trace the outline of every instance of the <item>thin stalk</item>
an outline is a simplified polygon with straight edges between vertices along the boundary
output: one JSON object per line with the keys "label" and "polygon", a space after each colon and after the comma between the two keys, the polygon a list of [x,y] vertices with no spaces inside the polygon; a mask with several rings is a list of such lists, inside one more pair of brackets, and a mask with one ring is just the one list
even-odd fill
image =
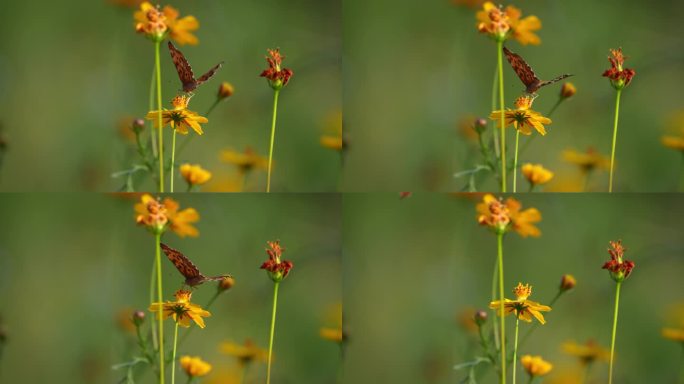
{"label": "thin stalk", "polygon": [[[539,327],[540,323],[536,322],[528,329],[528,330],[525,334],[520,342],[520,347],[524,346],[526,342],[529,338],[532,333]],[[559,290],[555,297],[552,300],[548,305],[548,306],[552,307],[562,294],[563,292]]]}
{"label": "thin stalk", "polygon": [[[156,64],[153,68],[149,91],[149,104],[148,102],[149,109],[147,110],[152,111],[154,108],[154,93],[156,82]],[[153,151],[153,155],[155,158],[158,156],[156,138],[154,134],[154,124],[150,121],[150,138],[152,146]]]}
{"label": "thin stalk", "polygon": [[[494,72],[492,88],[491,111],[496,110],[496,106],[498,77],[498,64]],[[500,156],[499,141],[498,137],[495,132],[493,135],[494,146],[495,148],[495,153],[497,157]]]}
{"label": "thin stalk", "polygon": [[267,187],[267,193],[270,192],[271,177],[272,163],[273,151],[275,138],[275,134],[277,113],[277,106],[278,102],[279,90],[274,90],[273,112],[272,117],[272,123],[270,140],[269,155],[268,164]]}
{"label": "thin stalk", "polygon": [[266,384],[270,384],[271,373],[272,357],[274,334],[277,306],[277,300],[278,294],[279,282],[274,282],[274,288],[273,305],[271,323],[270,330],[269,345],[268,356],[267,379]]}
{"label": "thin stalk", "polygon": [[616,101],[614,121],[614,126],[612,143],[611,158],[610,168],[609,185],[609,193],[612,193],[613,182],[614,164],[618,126],[619,109],[621,92],[623,90],[619,89],[621,90],[617,90],[616,97]]}
{"label": "thin stalk", "polygon": [[679,192],[684,191],[684,152],[682,152],[682,160],[680,164],[680,168],[679,185],[678,190],[681,191]]}
{"label": "thin stalk", "polygon": [[159,192],[164,192],[164,175],[163,152],[162,106],[161,74],[160,69],[160,47],[161,41],[155,41],[155,67],[157,95],[158,126],[159,152]]}
{"label": "thin stalk", "polygon": [[[184,150],[187,146],[193,139],[193,138],[198,135],[190,134],[192,135],[186,135],[186,137],[179,146],[177,153],[180,155]],[[208,117],[215,107],[221,101],[217,99],[207,111],[203,116],[208,118]]]}
{"label": "thin stalk", "polygon": [[516,316],[515,338],[514,339],[513,363],[513,369],[512,373],[513,377],[513,384],[517,383],[516,382],[517,361],[518,339],[519,321],[519,317]]}
{"label": "thin stalk", "polygon": [[175,168],[174,170],[175,164],[175,158],[176,140],[177,132],[174,128],[172,139],[172,153],[171,158],[170,179],[170,192],[173,193],[174,191],[174,180]]}
{"label": "thin stalk", "polygon": [[621,284],[623,283],[617,281],[616,290],[613,326],[612,330],[611,349],[610,355],[609,376],[609,384],[612,384],[613,375],[614,359],[614,349],[615,345],[616,333],[618,318],[619,299]]}
{"label": "thin stalk", "polygon": [[158,318],[159,344],[159,368],[160,374],[159,379],[160,379],[159,383],[164,384],[164,377],[165,379],[164,370],[165,366],[164,353],[163,319],[162,312],[163,314],[162,305],[162,286],[161,251],[160,247],[161,233],[155,234],[156,256],[157,286],[157,298],[159,305],[159,311],[157,314]]}
{"label": "thin stalk", "polygon": [[[209,310],[209,309],[221,292],[217,291],[204,307],[205,310]],[[183,345],[184,342],[189,336],[192,332],[195,327],[191,327],[187,330],[188,331],[184,333],[179,342],[180,345]]]}
{"label": "thin stalk", "polygon": [[584,370],[582,380],[580,383],[580,384],[584,384],[588,382],[589,375],[590,369],[592,364],[590,363],[586,363],[588,364],[584,364]]}
{"label": "thin stalk", "polygon": [[505,324],[504,301],[504,291],[503,293],[504,281],[503,256],[503,233],[499,233],[497,236],[498,262],[499,278],[499,301],[500,303],[499,310],[501,333],[500,338],[501,350],[501,384],[505,384],[506,380],[506,359],[505,336]]}
{"label": "thin stalk", "polygon": [[[157,263],[156,256],[154,260],[153,258],[153,263],[151,271],[149,291],[149,301],[151,305],[154,301],[154,291],[156,272],[156,261]],[[155,350],[158,348],[157,333],[155,321],[151,321],[152,336],[153,342],[153,346]]]}
{"label": "thin stalk", "polygon": [[514,156],[513,177],[513,193],[516,193],[517,189],[517,173],[518,155],[519,141],[520,131],[516,130],[515,152]]}
{"label": "thin stalk", "polygon": [[206,117],[210,116],[209,115],[219,103],[222,100],[217,98],[213,104],[210,107],[207,111],[204,116]]}
{"label": "thin stalk", "polygon": [[[534,140],[538,135],[531,135],[525,142],[520,150],[521,155],[525,153],[527,149]],[[562,102],[564,100],[563,98],[559,98],[559,99],[550,110],[547,114],[548,115],[545,116],[550,118],[553,113],[556,109]]]}
{"label": "thin stalk", "polygon": [[[491,289],[491,302],[496,301],[497,293],[496,294],[497,289],[498,267],[498,257],[494,264],[492,280]],[[495,343],[496,350],[498,351],[500,347],[500,340],[498,334],[498,329],[496,326],[495,322],[492,322],[493,326],[494,339]],[[493,318],[496,319],[496,310],[492,309]]]}
{"label": "thin stalk", "polygon": [[565,99],[561,97],[559,97],[558,101],[555,103],[553,107],[552,107],[547,115],[547,117],[550,117],[557,108],[562,102]]}
{"label": "thin stalk", "polygon": [[501,185],[502,192],[506,193],[506,174],[507,170],[506,165],[505,123],[504,114],[504,95],[503,72],[503,60],[502,56],[503,45],[503,41],[497,41],[497,58],[498,72],[499,94],[499,102],[501,115],[500,118],[501,151],[501,172],[502,176]]}
{"label": "thin stalk", "polygon": [[175,377],[176,357],[177,346],[178,326],[178,322],[175,323],[174,342],[172,355],[172,359],[171,361],[172,363],[171,384],[175,384]]}

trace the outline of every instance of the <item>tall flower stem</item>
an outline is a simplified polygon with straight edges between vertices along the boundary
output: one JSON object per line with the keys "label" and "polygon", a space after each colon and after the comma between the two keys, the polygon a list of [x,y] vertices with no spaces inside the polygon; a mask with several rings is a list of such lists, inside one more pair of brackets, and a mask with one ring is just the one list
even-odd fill
{"label": "tall flower stem", "polygon": [[277,113],[277,106],[278,102],[279,90],[274,90],[273,112],[272,115],[272,123],[270,141],[269,153],[268,164],[267,187],[267,193],[270,192],[271,178],[272,166],[273,150],[274,146],[276,125]]}
{"label": "tall flower stem", "polygon": [[171,381],[172,379],[171,384],[175,384],[175,377],[176,355],[177,348],[178,328],[178,322],[175,323],[174,342],[172,354],[172,358],[171,362],[172,364]]}
{"label": "tall flower stem", "polygon": [[[491,301],[496,301],[497,295],[497,280],[499,272],[498,265],[498,257],[494,264],[492,280],[491,289]],[[500,342],[498,334],[499,334],[498,328],[496,326],[495,322],[493,322],[493,327],[494,338],[496,350],[500,349]],[[496,313],[496,309],[492,309],[493,316],[495,317]]]}
{"label": "tall flower stem", "polygon": [[[150,111],[154,109],[154,91],[156,83],[156,64],[153,68],[150,84],[149,93],[149,103],[148,103]],[[150,122],[150,137],[153,153],[153,155],[156,159],[157,155],[157,147],[156,138],[154,134],[154,124]]]}
{"label": "tall flower stem", "polygon": [[161,96],[162,98],[161,83],[160,58],[160,50],[161,40],[155,42],[155,71],[156,77],[157,99],[158,123],[159,157],[158,155],[159,165],[159,192],[164,192],[164,176],[163,153],[163,141],[162,118],[162,105]]}
{"label": "tall flower stem", "polygon": [[[496,110],[497,97],[498,73],[498,64],[494,72],[492,88],[492,92],[491,109],[492,111]],[[497,158],[500,154],[499,143],[498,135],[497,137],[496,132],[494,132],[493,137],[495,152]]]}
{"label": "tall flower stem", "polygon": [[501,332],[500,336],[501,368],[501,384],[505,384],[506,380],[506,359],[505,336],[505,324],[504,301],[504,291],[503,293],[504,281],[503,256],[503,233],[497,233],[497,246],[498,254],[497,258],[498,262],[499,278],[499,300],[500,304],[499,308],[500,324]]}
{"label": "tall flower stem", "polygon": [[159,379],[160,379],[159,383],[164,384],[164,370],[165,366],[164,353],[163,317],[162,314],[163,310],[162,303],[162,289],[161,256],[161,250],[160,245],[161,237],[161,233],[157,233],[155,236],[156,256],[155,254],[157,277],[157,299],[159,304],[158,323],[159,339],[158,337],[159,345],[159,370],[160,374]]}
{"label": "tall flower stem", "polygon": [[617,326],[618,318],[619,298],[620,294],[621,282],[616,282],[616,293],[615,300],[614,315],[612,331],[611,346],[610,356],[609,373],[609,384],[612,384],[613,375],[614,359],[614,352]]}
{"label": "tall flower stem", "polygon": [[174,130],[172,138],[172,153],[171,158],[170,179],[170,192],[173,193],[174,191],[174,186],[175,160],[176,140],[177,132],[174,128]]}
{"label": "tall flower stem", "polygon": [[512,380],[513,384],[517,383],[516,382],[517,360],[518,341],[519,321],[519,317],[516,316],[515,338],[514,339],[513,363]]}
{"label": "tall flower stem", "polygon": [[501,150],[501,188],[502,192],[506,193],[506,156],[505,133],[504,97],[503,70],[503,56],[502,52],[503,48],[503,41],[497,41],[497,58],[498,72],[499,94],[499,102],[501,114],[500,119]]}
{"label": "tall flower stem", "polygon": [[516,131],[515,152],[514,156],[513,177],[513,192],[515,193],[517,190],[517,173],[518,155],[519,141],[520,131]]}
{"label": "tall flower stem", "polygon": [[271,372],[272,359],[272,355],[274,335],[276,317],[277,307],[277,300],[278,294],[279,282],[274,282],[274,290],[273,303],[272,316],[271,320],[269,341],[268,360],[267,375],[267,379],[266,383],[270,384]]}
{"label": "tall flower stem", "polygon": [[609,192],[612,193],[613,182],[614,166],[614,162],[616,146],[617,135],[618,129],[619,107],[620,103],[621,89],[618,89],[616,93],[616,101],[614,121],[614,126],[612,142],[611,159],[610,165],[609,188]]}
{"label": "tall flower stem", "polygon": [[[149,296],[150,305],[154,302],[154,291],[156,279],[156,261],[157,263],[156,256],[153,260],[150,279]],[[153,346],[155,350],[158,348],[157,334],[157,330],[155,322],[151,321],[152,334]]]}

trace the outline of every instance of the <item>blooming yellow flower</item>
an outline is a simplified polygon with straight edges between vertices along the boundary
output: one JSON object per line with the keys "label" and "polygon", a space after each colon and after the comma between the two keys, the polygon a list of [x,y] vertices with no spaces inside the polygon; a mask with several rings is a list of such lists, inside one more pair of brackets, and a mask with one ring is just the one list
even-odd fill
{"label": "blooming yellow flower", "polygon": [[667,339],[675,341],[684,343],[684,328],[680,329],[674,328],[663,328],[661,332],[662,336]]}
{"label": "blooming yellow flower", "polygon": [[540,39],[534,32],[542,28],[541,23],[538,17],[533,15],[523,18],[521,10],[509,4],[504,11],[490,2],[485,2],[481,11],[477,12],[476,18],[478,22],[477,27],[479,32],[488,34],[497,40],[503,41],[511,36],[520,43],[524,45],[532,44],[537,45],[541,43]]}
{"label": "blooming yellow flower", "polygon": [[199,221],[200,217],[198,212],[193,208],[187,208],[183,210],[179,210],[180,206],[176,201],[170,198],[166,198],[163,203],[167,208],[167,213],[170,223],[170,229],[174,231],[181,238],[186,236],[195,237],[199,236],[199,232],[192,224]]}
{"label": "blooming yellow flower", "polygon": [[540,38],[534,32],[542,28],[541,20],[538,17],[533,15],[521,18],[522,14],[521,10],[511,5],[510,5],[505,9],[510,21],[509,21],[513,38],[517,40],[520,44],[525,45],[531,44],[534,45],[539,45],[541,42]]}
{"label": "blooming yellow flower", "polygon": [[189,208],[179,211],[179,203],[170,198],[166,198],[161,202],[148,194],[141,195],[141,201],[134,206],[136,223],[140,225],[144,225],[154,232],[161,233],[168,227],[181,237],[190,236],[196,238],[199,234],[198,230],[191,225],[199,220],[199,213],[193,208]]}
{"label": "blooming yellow flower", "polygon": [[579,166],[583,172],[588,172],[597,168],[602,169],[608,169],[610,165],[610,160],[590,147],[586,152],[580,152],[570,149],[563,151],[563,159],[568,162]]}
{"label": "blooming yellow flower", "polygon": [[135,29],[137,33],[141,33],[154,40],[159,41],[163,39],[164,35],[168,29],[167,19],[165,14],[146,0],[140,4],[140,9],[134,13]]}
{"label": "blooming yellow flower", "polygon": [[157,314],[158,319],[160,315],[164,319],[171,318],[180,325],[186,328],[190,326],[190,320],[194,321],[200,328],[205,328],[203,317],[207,317],[211,316],[210,312],[203,309],[199,306],[190,302],[192,292],[183,290],[179,290],[175,293],[176,301],[163,303],[156,302],[151,304],[148,310]]}
{"label": "blooming yellow flower", "polygon": [[204,184],[210,180],[212,176],[210,172],[204,169],[198,164],[193,165],[186,163],[180,166],[180,172],[182,176],[186,181],[190,185],[199,185]]}
{"label": "blooming yellow flower", "polygon": [[231,149],[225,150],[221,153],[221,161],[236,165],[242,173],[246,173],[254,169],[267,169],[268,165],[268,159],[258,155],[251,147],[247,147],[243,153],[238,152]]}
{"label": "blooming yellow flower", "polygon": [[191,15],[179,18],[179,11],[168,5],[164,7],[163,12],[166,17],[169,30],[169,37],[174,40],[180,45],[190,44],[191,45],[197,45],[199,41],[197,37],[192,33],[199,28],[199,22],[195,17]]}
{"label": "blooming yellow flower", "polygon": [[532,104],[533,98],[530,96],[521,96],[515,101],[516,106],[516,110],[507,109],[503,112],[500,110],[491,112],[489,118],[498,122],[498,127],[501,128],[501,115],[504,114],[505,126],[512,125],[521,133],[525,135],[530,135],[533,128],[542,135],[547,134],[544,126],[552,123],[551,119],[543,116],[539,113],[530,109]]}
{"label": "blooming yellow flower", "polygon": [[[516,296],[516,300],[512,300],[504,298],[504,315],[515,313],[518,318],[527,322],[531,322],[533,315],[541,324],[545,324],[545,320],[543,316],[540,312],[545,311],[551,311],[551,307],[543,305],[539,303],[526,299],[532,294],[532,288],[529,284],[523,285],[520,282],[514,289],[513,291]],[[492,309],[496,309],[500,308],[500,300],[492,301],[489,306]]]}
{"label": "blooming yellow flower", "polygon": [[257,346],[248,338],[243,345],[232,342],[225,342],[221,344],[220,349],[222,353],[235,357],[243,364],[247,364],[253,361],[257,361],[266,362],[268,359],[268,351]]}
{"label": "blooming yellow flower", "polygon": [[490,194],[486,194],[483,198],[483,202],[476,206],[478,224],[490,227],[495,231],[506,232],[511,229],[515,231],[522,237],[539,237],[541,233],[534,223],[541,221],[541,213],[535,208],[530,208],[525,210],[521,210],[522,206],[520,202],[513,198],[509,198],[504,202]]}
{"label": "blooming yellow flower", "polygon": [[522,166],[521,170],[523,174],[530,184],[534,185],[538,185],[547,183],[553,178],[554,174],[550,170],[546,169],[540,164],[535,164],[527,163]]}
{"label": "blooming yellow flower", "polygon": [[579,358],[583,364],[589,364],[595,361],[609,361],[610,357],[610,351],[601,346],[593,340],[590,340],[583,344],[579,344],[573,341],[565,342],[562,346],[563,351],[567,354]]}
{"label": "blooming yellow flower", "polygon": [[531,377],[542,376],[548,374],[552,370],[553,366],[552,364],[544,360],[539,356],[525,355],[521,357],[520,361],[523,366],[527,372]]}
{"label": "blooming yellow flower", "polygon": [[[192,128],[197,134],[202,135],[203,131],[200,124],[208,123],[208,119],[199,115],[198,113],[188,110],[187,108],[190,98],[185,96],[177,96],[172,100],[173,110],[162,110],[162,126],[166,126],[168,124],[179,133],[184,134],[188,134],[188,128]],[[160,111],[151,111],[146,115],[146,119],[154,121],[155,128],[159,128],[158,115]]]}
{"label": "blooming yellow flower", "polygon": [[190,378],[195,377],[199,377],[207,375],[212,369],[212,365],[203,360],[199,357],[187,356],[188,355],[180,357],[180,364],[183,369]]}

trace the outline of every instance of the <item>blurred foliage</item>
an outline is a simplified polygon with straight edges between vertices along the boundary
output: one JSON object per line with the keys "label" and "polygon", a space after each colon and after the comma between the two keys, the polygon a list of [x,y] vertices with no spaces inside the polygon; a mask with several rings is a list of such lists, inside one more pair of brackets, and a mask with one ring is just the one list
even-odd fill
{"label": "blurred foliage", "polygon": [[[345,324],[351,335],[345,370],[348,382],[433,383],[456,383],[467,374],[452,367],[481,355],[477,336],[461,324],[477,309],[486,308],[491,298],[491,279],[496,257],[496,236],[476,223],[475,205],[482,196],[450,196],[416,193],[401,201],[398,194],[360,194],[345,196],[343,222],[344,280],[351,283],[344,286]],[[682,357],[681,345],[661,337],[660,332],[673,305],[684,305],[684,284],[680,277],[684,272],[684,247],[681,243],[681,230],[684,225],[684,205],[678,195],[525,195],[519,199],[525,207],[536,207],[542,212],[541,237],[524,239],[511,232],[504,238],[505,291],[508,296],[519,281],[533,285],[532,300],[549,303],[557,292],[562,274],[571,273],[577,278],[577,286],[562,297],[545,316],[548,323],[537,328],[519,354],[541,355],[556,366],[545,382],[552,383],[562,371],[578,372],[579,362],[561,351],[561,344],[570,339],[582,343],[590,339],[609,347],[616,284],[601,267],[608,259],[608,241],[622,239],[627,250],[626,257],[636,263],[633,273],[623,284],[616,347],[615,383],[673,382],[677,379]],[[597,362],[592,369],[590,383],[607,382],[608,365]],[[479,383],[494,383],[495,377],[491,370],[485,375],[479,373]],[[512,330],[516,322],[509,316],[506,329]],[[531,325],[525,323],[520,326],[522,336]]]}
{"label": "blurred foliage", "polygon": [[[0,360],[0,383],[115,383],[124,376],[126,370],[112,371],[111,365],[128,361],[138,353],[135,336],[120,328],[119,319],[138,309],[146,310],[148,323],[153,317],[147,310],[150,271],[154,256],[154,237],[134,223],[133,200],[103,195],[24,195],[5,195],[0,200],[3,219],[0,223],[0,317],[8,340]],[[226,341],[241,343],[249,337],[260,347],[267,347],[274,284],[260,266],[266,259],[266,241],[280,239],[286,249],[284,256],[294,262],[294,268],[280,289],[273,367],[274,381],[280,383],[317,383],[334,382],[339,368],[339,347],[319,336],[319,328],[326,325],[329,311],[341,301],[341,263],[340,200],[338,196],[314,195],[204,195],[183,195],[175,197],[183,207],[194,207],[200,212],[199,237],[181,239],[168,232],[162,241],[184,252],[207,276],[230,272],[236,279],[235,287],[221,295],[210,309],[212,316],[206,319],[207,328],[193,330],[186,343],[179,347],[179,354],[198,355],[213,365],[215,374],[208,376],[207,383],[235,367],[235,358],[219,353],[219,343]],[[164,298],[169,301],[184,279],[162,254]],[[206,283],[194,291],[193,302],[204,306],[215,292],[216,283]],[[263,363],[250,366],[245,383],[260,382],[265,378],[266,367]],[[172,321],[166,321],[167,347],[172,339]],[[137,383],[152,383],[152,376],[148,369]]]}

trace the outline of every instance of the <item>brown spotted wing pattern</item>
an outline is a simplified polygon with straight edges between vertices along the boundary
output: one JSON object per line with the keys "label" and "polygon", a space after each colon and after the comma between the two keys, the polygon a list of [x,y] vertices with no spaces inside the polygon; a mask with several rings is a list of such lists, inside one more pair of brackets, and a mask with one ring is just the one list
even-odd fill
{"label": "brown spotted wing pattern", "polygon": [[223,275],[211,277],[204,276],[194,264],[184,255],[181,252],[170,247],[165,244],[161,243],[161,248],[168,258],[174,265],[179,272],[185,277],[185,284],[191,287],[194,287],[208,281],[215,281],[223,279],[224,277],[228,277],[231,275]]}
{"label": "brown spotted wing pattern", "polygon": [[544,86],[551,84],[571,76],[570,74],[564,74],[548,81],[544,81],[538,78],[535,73],[525,60],[519,55],[512,52],[508,48],[504,47],[503,50],[508,61],[517,75],[526,87],[526,92],[533,95],[539,89]]}
{"label": "brown spotted wing pattern", "polygon": [[197,79],[194,76],[192,69],[187,60],[180,50],[179,50],[169,41],[168,43],[169,51],[177,71],[179,77],[182,83],[183,91],[186,92],[192,92],[200,85],[210,79],[222,66],[223,62],[219,63]]}

